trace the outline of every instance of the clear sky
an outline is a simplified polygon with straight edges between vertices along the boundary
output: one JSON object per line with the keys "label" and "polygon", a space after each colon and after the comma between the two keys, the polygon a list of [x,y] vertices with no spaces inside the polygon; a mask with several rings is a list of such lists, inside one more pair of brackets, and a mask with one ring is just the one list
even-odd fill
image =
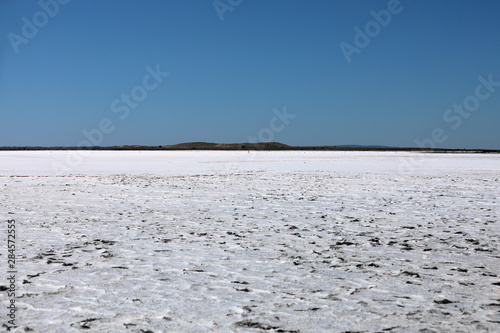
{"label": "clear sky", "polygon": [[0,0],[0,146],[75,146],[91,142],[101,146],[133,144],[162,145],[196,141],[218,142],[277,141],[293,145],[340,145],[345,144],[500,149],[500,2],[496,0],[435,1],[431,0],[371,1],[335,0],[105,0]]}

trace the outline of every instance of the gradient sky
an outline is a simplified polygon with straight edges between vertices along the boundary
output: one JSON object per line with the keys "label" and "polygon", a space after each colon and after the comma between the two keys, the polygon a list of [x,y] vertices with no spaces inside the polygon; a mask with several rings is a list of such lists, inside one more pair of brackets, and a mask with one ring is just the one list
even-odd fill
{"label": "gradient sky", "polygon": [[[131,144],[162,145],[196,141],[219,142],[246,142],[253,138],[283,142],[292,145],[336,145],[349,144],[415,147],[421,145],[455,148],[500,149],[500,80],[500,2],[495,0],[434,1],[430,0],[375,1],[331,0],[218,0],[219,13],[211,0],[63,0],[56,1],[0,0],[0,146],[76,146],[86,139],[85,130],[102,146]],[[340,44],[355,46],[359,46],[348,62]],[[382,14],[383,27],[370,12],[389,11],[393,10],[390,19]],[[161,72],[170,73],[156,82],[146,68],[153,72],[158,66]],[[369,43],[357,34],[355,27],[369,28]],[[283,109],[295,118],[278,119],[276,113],[283,113]],[[465,103],[470,111],[458,108]]]}

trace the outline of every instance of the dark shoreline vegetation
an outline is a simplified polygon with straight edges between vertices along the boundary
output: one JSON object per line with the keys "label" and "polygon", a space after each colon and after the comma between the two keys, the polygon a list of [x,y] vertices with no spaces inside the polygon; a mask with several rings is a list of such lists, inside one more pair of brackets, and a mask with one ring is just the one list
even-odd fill
{"label": "dark shoreline vegetation", "polygon": [[114,146],[100,147],[102,146],[82,147],[41,147],[35,146],[13,147],[0,147],[0,151],[20,151],[59,150],[85,150],[118,151],[151,150],[158,151],[191,150],[239,151],[250,150],[275,151],[394,151],[417,152],[440,153],[500,153],[500,150],[482,149],[456,149],[434,148],[415,148],[372,146],[291,146],[281,143],[275,142],[253,143],[235,143],[229,144],[198,142],[184,143],[174,145],[154,146],[130,145]]}

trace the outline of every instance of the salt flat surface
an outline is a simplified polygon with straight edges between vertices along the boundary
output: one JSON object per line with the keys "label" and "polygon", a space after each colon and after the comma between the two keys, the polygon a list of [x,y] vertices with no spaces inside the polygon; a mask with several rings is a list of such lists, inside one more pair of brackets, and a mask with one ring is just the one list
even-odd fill
{"label": "salt flat surface", "polygon": [[[69,168],[66,163],[68,152],[0,152],[1,219],[16,219],[18,266],[18,328],[10,332],[25,332],[28,327],[35,332],[454,332],[500,332],[500,258],[499,241],[500,155],[328,152],[93,152]],[[6,223],[2,223],[1,257],[6,261]],[[2,313],[6,313],[7,293],[0,292]]]}
{"label": "salt flat surface", "polygon": [[0,151],[0,175],[37,175],[41,176],[54,175],[110,175],[114,174],[155,175],[171,175],[224,173],[233,170],[256,171],[268,170],[279,171],[335,171],[353,173],[369,172],[386,173],[394,175],[405,174],[447,173],[451,171],[471,172],[494,171],[500,170],[500,154],[487,155],[473,154],[432,154],[405,152],[358,152],[268,151],[105,151],[86,152],[82,151],[32,151],[18,152]]}

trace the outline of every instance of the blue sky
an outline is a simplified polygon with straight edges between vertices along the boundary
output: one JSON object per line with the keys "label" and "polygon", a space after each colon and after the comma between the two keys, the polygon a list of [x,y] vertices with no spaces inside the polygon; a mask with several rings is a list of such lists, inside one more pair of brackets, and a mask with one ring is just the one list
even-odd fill
{"label": "blue sky", "polygon": [[387,0],[381,1],[216,0],[170,0],[39,0],[1,0],[0,8],[0,146],[75,146],[90,141],[102,146],[131,144],[162,145],[194,141],[220,142],[277,141],[293,145],[337,145],[346,144],[500,149],[500,19],[500,2],[492,0],[476,1]]}

